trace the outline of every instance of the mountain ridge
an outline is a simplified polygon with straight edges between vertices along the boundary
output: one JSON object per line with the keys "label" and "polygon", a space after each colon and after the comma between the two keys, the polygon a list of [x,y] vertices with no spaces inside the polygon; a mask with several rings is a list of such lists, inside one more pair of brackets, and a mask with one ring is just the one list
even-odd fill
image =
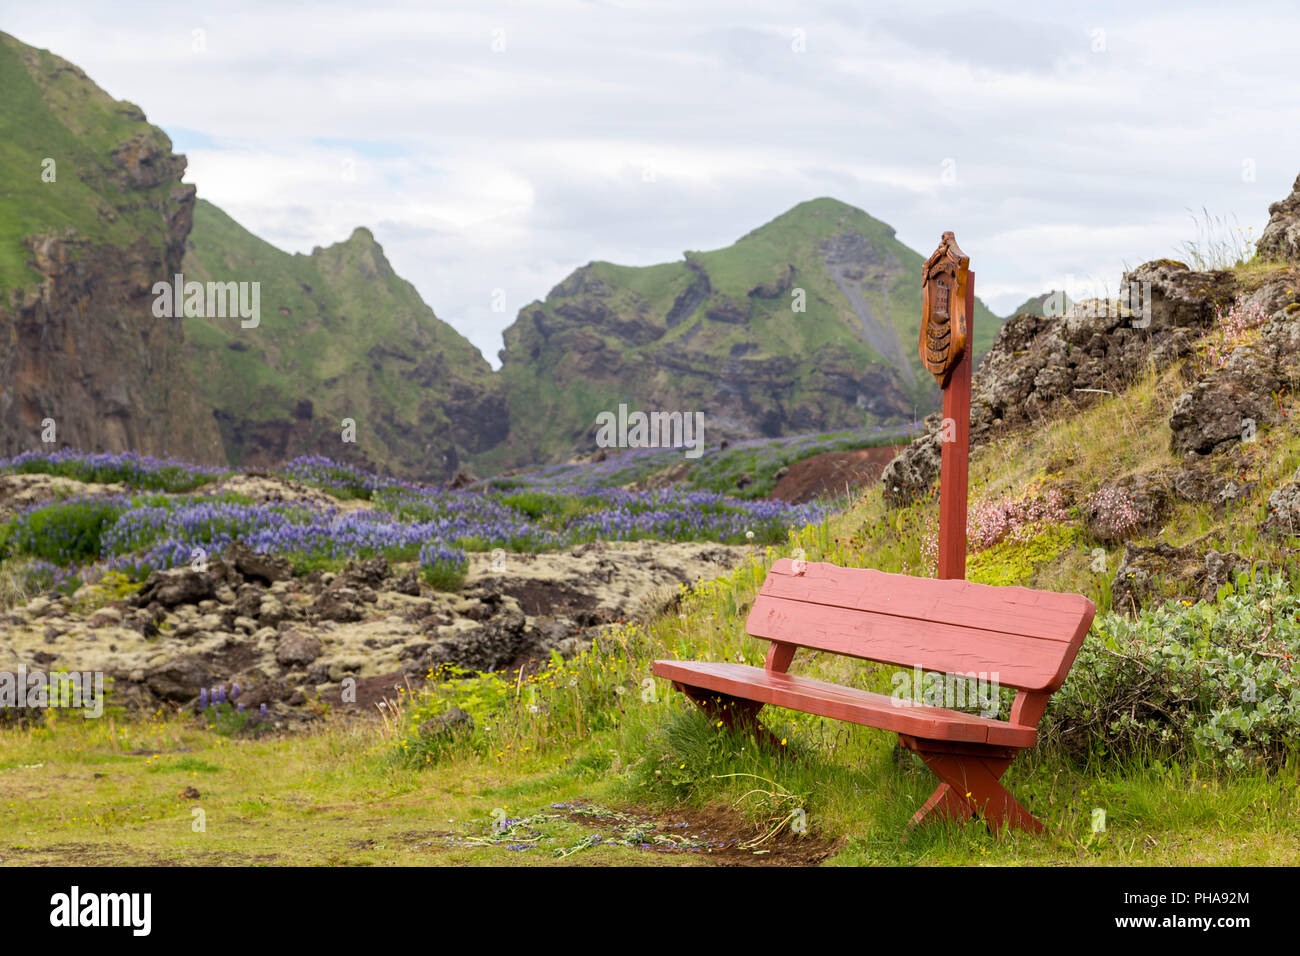
{"label": "mountain ridge", "polygon": [[[357,226],[345,240],[302,253],[287,253],[255,236],[213,204],[199,200],[185,260],[186,274],[203,281],[255,267],[262,282],[263,317],[255,335],[221,319],[195,318],[188,356],[195,375],[215,361],[222,374],[203,377],[204,398],[215,412],[231,463],[268,465],[299,454],[344,454],[360,463],[385,465],[400,476],[448,478],[465,465],[470,455],[504,436],[504,406],[490,368],[477,349],[434,313],[410,282],[397,275],[370,229]],[[357,424],[357,443],[341,441],[345,418]]]}
{"label": "mountain ridge", "polygon": [[[502,374],[511,408],[511,441],[526,459],[549,460],[591,448],[590,426],[596,413],[629,402],[652,408],[701,410],[711,417],[715,437],[744,438],[908,421],[938,407],[939,393],[915,354],[920,322],[920,272],[924,256],[897,240],[894,228],[842,200],[821,197],[800,203],[721,249],[684,252],[682,260],[645,266],[624,266],[596,260],[578,268],[542,299],[525,305],[504,335]],[[1002,321],[977,300],[974,337],[977,356],[987,349]]]}
{"label": "mountain ridge", "polygon": [[[60,442],[101,451],[131,450],[256,467],[316,452],[407,477],[446,479],[465,467],[491,471],[590,452],[596,414],[619,406],[705,412],[712,440],[779,435],[913,421],[938,405],[938,392],[916,358],[921,255],[897,240],[894,228],[844,201],[824,196],[802,202],[719,249],[686,251],[678,261],[638,267],[592,260],[520,311],[504,337],[499,373],[397,273],[369,228],[359,225],[342,241],[291,254],[256,236],[181,180],[187,162],[136,105],[113,99],[76,66],[6,35],[0,36],[0,74],[9,95],[0,109],[0,169],[8,186],[0,252],[0,341],[6,344],[0,400],[4,453],[44,444],[39,425],[53,417]],[[165,321],[151,310],[151,289],[179,274],[199,283],[257,283],[261,308],[257,323],[194,315]],[[1000,321],[977,302],[975,348],[987,348]],[[59,170],[56,181],[42,182],[45,153]]]}

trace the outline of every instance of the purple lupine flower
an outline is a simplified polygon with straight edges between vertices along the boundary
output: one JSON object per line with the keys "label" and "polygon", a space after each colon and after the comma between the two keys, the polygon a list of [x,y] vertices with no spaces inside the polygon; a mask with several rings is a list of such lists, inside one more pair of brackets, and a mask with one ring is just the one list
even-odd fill
{"label": "purple lupine flower", "polygon": [[261,704],[259,709],[262,716],[267,716],[267,704],[264,702]]}
{"label": "purple lupine flower", "polygon": [[241,703],[237,705],[237,711],[242,714],[246,709],[244,704]]}
{"label": "purple lupine flower", "polygon": [[218,686],[217,691],[217,701],[222,704],[226,703],[227,696],[225,686],[224,684]]}
{"label": "purple lupine flower", "polygon": [[206,709],[208,705],[208,696],[206,688],[201,688],[199,695],[199,709],[202,710]]}
{"label": "purple lupine flower", "polygon": [[[187,565],[196,547],[212,553],[239,539],[254,551],[347,561],[380,555],[463,570],[465,548],[482,551],[501,546],[513,551],[542,550],[588,540],[680,539],[742,541],[747,530],[766,540],[782,540],[788,527],[821,522],[825,508],[816,504],[792,506],[776,501],[743,501],[715,493],[673,488],[634,492],[620,488],[642,471],[681,453],[672,449],[630,449],[600,462],[546,466],[515,478],[509,488],[496,488],[490,479],[466,490],[430,487],[378,475],[320,457],[298,459],[288,465],[287,474],[329,487],[367,492],[375,507],[345,512],[327,505],[306,504],[287,509],[280,503],[247,504],[227,498],[185,494],[169,497],[100,496],[93,500],[107,512],[98,553],[84,569],[71,563],[88,557],[68,539],[57,564],[35,561],[28,570],[42,590],[116,570],[141,580],[149,571]],[[223,473],[172,462],[131,456],[98,456],[69,452],[24,454],[15,459],[0,459],[0,470],[41,470],[71,464],[90,481],[122,480],[137,487],[189,489]],[[516,498],[522,492],[582,497],[582,510],[556,527],[553,514],[540,521],[534,508]],[[780,456],[841,439],[815,435],[740,443]],[[32,505],[18,515],[19,533],[35,533],[32,515],[48,505]],[[224,687],[210,689],[205,706],[228,701]]]}
{"label": "purple lupine flower", "polygon": [[238,684],[234,683],[231,690],[230,697],[232,701],[236,701],[240,693],[240,688]]}

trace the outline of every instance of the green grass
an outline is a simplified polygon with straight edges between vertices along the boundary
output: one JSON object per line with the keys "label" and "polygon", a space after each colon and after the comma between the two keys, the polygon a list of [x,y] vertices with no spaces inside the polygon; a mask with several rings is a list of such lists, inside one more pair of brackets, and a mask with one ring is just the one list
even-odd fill
{"label": "green grass", "polygon": [[[0,765],[0,862],[9,865],[111,865],[183,862],[228,865],[548,865],[560,862],[612,865],[650,864],[664,859],[620,847],[587,847],[562,861],[551,854],[580,845],[592,830],[566,821],[547,821],[545,843],[527,855],[468,841],[493,839],[493,810],[501,808],[514,817],[549,809],[549,803],[576,800],[592,791],[593,774],[533,762],[517,776],[496,766],[467,762],[451,765],[438,780],[421,771],[394,766],[387,757],[388,743],[378,722],[339,724],[286,739],[232,740],[198,728],[192,721],[160,717],[129,725],[72,719],[52,729],[4,730],[5,758]],[[187,787],[198,789],[199,797],[183,796]],[[50,788],[51,779],[76,785]]]}
{"label": "green grass", "polygon": [[[535,849],[517,853],[492,842],[495,809],[515,818],[552,813],[551,803],[584,801],[615,809],[635,804],[667,817],[686,808],[731,807],[757,837],[777,825],[795,803],[805,812],[811,839],[837,841],[829,865],[1069,864],[1074,865],[1294,865],[1300,861],[1300,791],[1294,767],[1274,774],[1202,775],[1193,768],[1113,761],[1083,768],[1050,755],[1029,754],[1015,762],[1006,783],[1052,830],[1046,839],[1010,834],[995,840],[981,825],[924,827],[904,839],[903,824],[935,786],[932,776],[909,756],[897,762],[890,734],[828,721],[802,728],[786,756],[757,750],[747,740],[719,733],[673,699],[659,701],[662,713],[540,754],[511,752],[500,759],[463,755],[423,770],[391,760],[392,739],[380,722],[337,721],[284,738],[230,739],[199,728],[191,720],[160,716],[130,724],[69,718],[52,728],[2,730],[5,756],[0,771],[0,861],[6,864],[124,865],[170,863],[238,865],[647,865],[707,862],[707,856],[684,854],[667,857],[626,847],[582,847],[594,829],[559,819],[542,823],[544,837]],[[653,728],[653,745],[618,751],[632,735]],[[1093,809],[1106,811],[1106,831],[1092,833]],[[666,767],[681,774],[668,780],[652,771]],[[197,799],[181,796],[188,786],[199,790]]]}

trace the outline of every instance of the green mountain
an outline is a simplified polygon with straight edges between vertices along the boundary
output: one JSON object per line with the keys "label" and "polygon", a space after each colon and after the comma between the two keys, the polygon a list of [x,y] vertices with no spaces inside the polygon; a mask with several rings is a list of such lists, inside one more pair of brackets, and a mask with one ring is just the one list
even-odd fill
{"label": "green mountain", "polygon": [[[686,253],[683,261],[642,268],[591,262],[523,311],[508,331],[499,375],[398,276],[367,229],[309,255],[287,253],[256,237],[180,181],[187,163],[135,105],[114,100],[71,63],[0,33],[0,442],[0,455],[43,446],[53,418],[58,446],[177,455],[200,461],[260,466],[313,451],[417,478],[447,477],[471,461],[480,470],[551,460],[594,447],[595,416],[625,403],[634,409],[705,412],[707,441],[908,422],[938,407],[938,390],[917,359],[921,255],[900,243],[889,226],[832,198],[805,202],[722,250]],[[211,309],[160,311],[154,289],[179,274],[208,288],[257,283],[259,315],[255,326]],[[978,304],[975,349],[985,351],[1000,322]]]}
{"label": "green mountain", "polygon": [[186,160],[172,153],[168,136],[149,124],[138,106],[114,100],[69,62],[0,32],[0,321],[0,455],[67,444],[87,449],[173,454],[210,463],[221,459],[221,447],[215,423],[198,400],[183,356],[184,336],[180,323],[154,317],[150,287],[179,268],[193,209],[195,187],[180,183]]}
{"label": "green mountain", "polygon": [[[505,335],[502,372],[512,420],[508,445],[483,458],[489,465],[549,460],[594,447],[596,415],[625,403],[632,409],[705,412],[707,439],[756,437],[910,421],[939,407],[940,391],[919,362],[920,274],[924,257],[898,240],[892,228],[858,209],[831,198],[804,202],[722,250],[686,253],[682,261],[641,268],[594,262],[575,271],[542,300],[525,306]],[[976,356],[987,350],[1001,322],[977,299],[975,321]]]}
{"label": "green mountain", "polygon": [[1055,307],[1059,308],[1063,311],[1073,304],[1073,300],[1068,295],[1054,290],[1031,297],[1009,313],[1007,319],[1023,314],[1030,314],[1045,317],[1047,313],[1047,301],[1054,297],[1058,297]]}
{"label": "green mountain", "polygon": [[[478,350],[434,314],[410,283],[396,275],[370,231],[358,227],[346,241],[307,254],[289,254],[256,237],[211,203],[199,200],[183,264],[186,281],[260,281],[260,322],[246,329],[238,318],[186,318],[189,365],[206,404],[214,410],[227,457],[233,464],[269,464],[312,451],[378,465],[402,476],[449,477],[471,456],[500,442],[507,432],[506,409],[496,377]],[[343,443],[343,419],[356,422],[356,444]]]}

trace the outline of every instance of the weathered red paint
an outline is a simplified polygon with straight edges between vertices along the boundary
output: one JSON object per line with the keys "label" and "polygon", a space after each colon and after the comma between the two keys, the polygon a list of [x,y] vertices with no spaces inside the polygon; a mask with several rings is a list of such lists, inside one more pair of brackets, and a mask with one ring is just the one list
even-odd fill
{"label": "weathered red paint", "polygon": [[[993,587],[960,580],[927,579],[804,561],[798,574],[792,561],[782,558],[770,569],[747,621],[747,633],[771,642],[763,668],[727,662],[654,661],[653,671],[693,698],[711,717],[734,727],[745,726],[772,743],[771,734],[756,720],[759,709],[769,704],[899,733],[900,745],[915,751],[940,778],[940,786],[912,820],[913,825],[933,815],[961,818],[978,815],[995,831],[1007,826],[1039,832],[1043,826],[998,782],[1018,752],[1035,744],[1037,724],[1050,695],[1062,685],[1091,623],[1096,607],[1083,596],[1011,587]],[[917,703],[902,705],[892,697],[788,674],[798,647],[943,673],[983,674],[1020,691],[1007,721]]]}

